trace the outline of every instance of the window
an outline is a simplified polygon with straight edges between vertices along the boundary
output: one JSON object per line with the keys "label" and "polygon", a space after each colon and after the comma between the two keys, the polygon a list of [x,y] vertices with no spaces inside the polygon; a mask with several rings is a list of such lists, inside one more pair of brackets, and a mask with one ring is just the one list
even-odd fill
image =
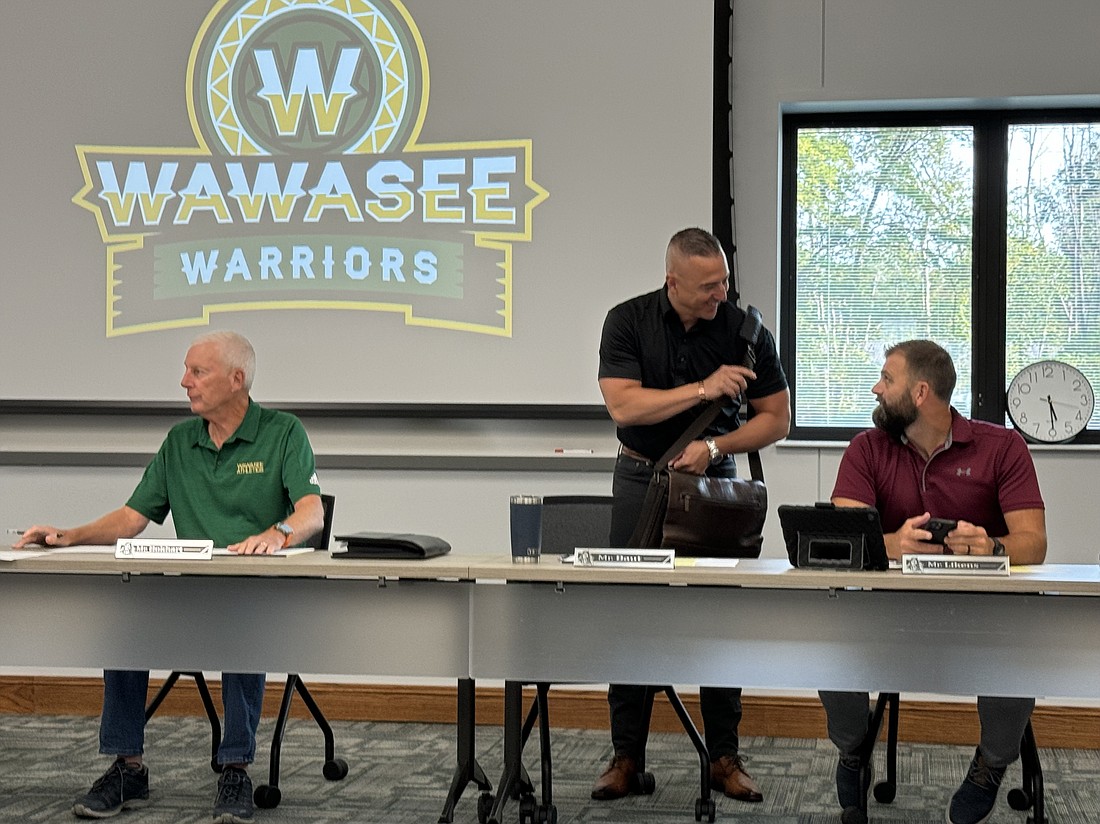
{"label": "window", "polygon": [[[784,154],[782,331],[784,364],[792,384],[792,438],[846,439],[869,424],[875,398],[871,395],[887,346],[912,337],[937,340],[952,354],[959,378],[952,404],[964,415],[1007,423],[1003,391],[1022,366],[1040,359],[1063,359],[1079,367],[1100,391],[1100,133],[1100,112],[960,112],[787,116],[784,121]],[[1100,421],[1094,419],[1079,440],[1100,441]]]}

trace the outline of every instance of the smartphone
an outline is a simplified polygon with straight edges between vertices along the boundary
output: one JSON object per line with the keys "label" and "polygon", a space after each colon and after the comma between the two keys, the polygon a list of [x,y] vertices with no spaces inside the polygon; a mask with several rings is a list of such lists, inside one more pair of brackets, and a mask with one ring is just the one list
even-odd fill
{"label": "smartphone", "polygon": [[933,536],[926,542],[938,544],[943,544],[948,533],[957,527],[957,521],[948,519],[931,518],[921,528],[925,529],[931,532]]}

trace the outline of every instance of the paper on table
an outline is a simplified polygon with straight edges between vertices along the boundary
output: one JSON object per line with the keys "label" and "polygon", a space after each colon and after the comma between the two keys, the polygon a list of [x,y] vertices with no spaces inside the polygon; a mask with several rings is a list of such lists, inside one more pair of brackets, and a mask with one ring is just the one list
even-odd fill
{"label": "paper on table", "polygon": [[0,549],[0,561],[14,561],[37,557],[48,553],[49,550],[41,549]]}
{"label": "paper on table", "polygon": [[283,558],[287,556],[299,556],[304,552],[317,552],[311,547],[290,547],[290,549],[280,549],[270,554],[262,554],[258,552],[253,556],[241,556],[236,552],[231,552],[227,549],[215,547],[212,552],[218,556],[231,556],[234,558]]}
{"label": "paper on table", "polygon": [[695,557],[678,557],[675,562],[675,567],[700,567],[731,568],[737,566],[739,559],[735,558]]}
{"label": "paper on table", "polygon": [[53,552],[58,552],[78,554],[101,554],[114,555],[116,546],[112,545],[86,545],[63,547],[52,547],[44,551]]}
{"label": "paper on table", "polygon": [[[29,550],[12,550],[6,551],[0,550],[0,560],[16,560],[54,552],[81,554],[102,554],[114,556],[116,547],[112,545],[84,545],[80,546],[40,548]],[[277,557],[293,555],[316,551],[308,547],[295,547],[289,549],[281,550],[266,557]],[[214,548],[211,553],[216,556],[229,556],[238,557],[236,553],[231,552],[225,548]]]}

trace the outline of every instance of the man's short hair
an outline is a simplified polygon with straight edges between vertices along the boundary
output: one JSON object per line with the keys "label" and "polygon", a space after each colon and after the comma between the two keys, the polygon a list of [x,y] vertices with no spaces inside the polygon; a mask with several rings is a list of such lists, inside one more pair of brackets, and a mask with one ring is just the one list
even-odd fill
{"label": "man's short hair", "polygon": [[669,242],[666,253],[666,271],[671,271],[673,259],[677,257],[703,257],[707,258],[724,256],[724,252],[718,239],[711,233],[700,228],[686,228],[673,235]]}
{"label": "man's short hair", "polygon": [[895,344],[886,350],[886,357],[896,353],[900,354],[905,358],[908,370],[912,377],[927,382],[935,395],[949,404],[956,383],[957,377],[951,356],[943,347],[929,340],[911,340]]}
{"label": "man's short hair", "polygon": [[250,391],[254,379],[256,366],[256,357],[254,349],[248,339],[236,332],[224,330],[205,333],[196,337],[192,344],[212,343],[218,346],[224,363],[229,370],[240,369],[244,372],[244,390]]}

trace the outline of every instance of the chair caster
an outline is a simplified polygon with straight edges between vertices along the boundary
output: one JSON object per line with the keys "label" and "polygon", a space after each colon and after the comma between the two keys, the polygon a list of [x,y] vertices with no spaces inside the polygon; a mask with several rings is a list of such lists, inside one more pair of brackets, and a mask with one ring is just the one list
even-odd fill
{"label": "chair caster", "polygon": [[645,771],[638,771],[635,775],[632,781],[631,792],[640,795],[649,795],[654,793],[655,789],[655,777],[651,772]]}
{"label": "chair caster", "polygon": [[873,789],[873,795],[876,801],[883,804],[888,804],[894,802],[896,795],[896,784],[884,781],[875,785]]}
{"label": "chair caster", "polygon": [[478,796],[477,807],[477,819],[480,824],[487,824],[495,802],[495,796],[490,792],[483,792]]}
{"label": "chair caster", "polygon": [[322,771],[325,778],[330,781],[336,781],[341,780],[347,776],[349,770],[347,762],[343,759],[337,758],[326,762],[325,763]]}
{"label": "chair caster", "polygon": [[529,794],[523,794],[519,800],[519,824],[538,824],[536,813],[537,807],[533,796]]}
{"label": "chair caster", "polygon": [[1008,803],[1011,808],[1018,811],[1023,811],[1031,808],[1033,803],[1030,795],[1027,791],[1017,788],[1010,791],[1007,796]]}
{"label": "chair caster", "polygon": [[697,798],[695,805],[695,820],[700,823],[706,817],[707,822],[714,822],[716,818],[716,803],[713,798]]}
{"label": "chair caster", "polygon": [[260,785],[255,788],[253,796],[253,800],[256,806],[262,809],[273,809],[277,807],[281,800],[281,791],[278,787],[266,785]]}

